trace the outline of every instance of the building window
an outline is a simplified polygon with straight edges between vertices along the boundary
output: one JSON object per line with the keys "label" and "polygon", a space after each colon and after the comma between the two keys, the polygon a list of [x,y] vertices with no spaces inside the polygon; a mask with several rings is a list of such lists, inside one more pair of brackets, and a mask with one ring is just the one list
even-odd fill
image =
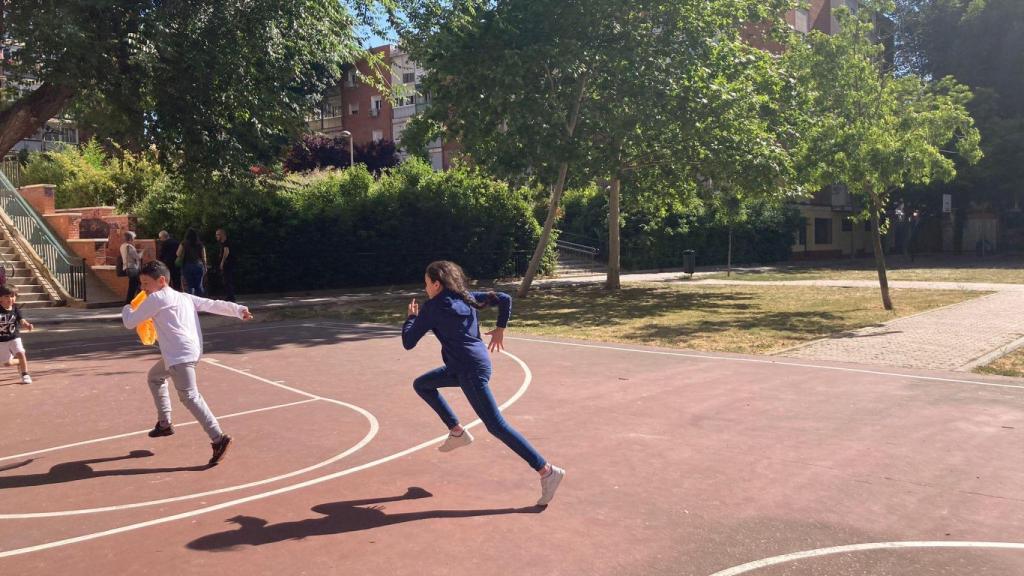
{"label": "building window", "polygon": [[358,102],[354,102],[356,103],[350,103],[349,106],[349,114],[352,115],[358,115],[359,111],[359,106]]}
{"label": "building window", "polygon": [[346,74],[346,86],[350,88],[355,87],[357,78],[357,73],[355,69],[349,69]]}
{"label": "building window", "polygon": [[382,98],[379,96],[372,96],[371,98],[370,115],[374,117],[379,116],[382,106]]}
{"label": "building window", "polygon": [[405,72],[402,76],[402,82],[407,84],[415,82],[415,72]]}
{"label": "building window", "polygon": [[376,142],[379,141],[383,140],[383,131],[381,130],[373,130],[372,133],[372,140]]}
{"label": "building window", "polygon": [[853,232],[853,220],[849,217],[845,217],[842,221],[842,232]]}
{"label": "building window", "polygon": [[814,223],[814,240],[816,245],[832,245],[832,219],[828,218],[815,218]]}

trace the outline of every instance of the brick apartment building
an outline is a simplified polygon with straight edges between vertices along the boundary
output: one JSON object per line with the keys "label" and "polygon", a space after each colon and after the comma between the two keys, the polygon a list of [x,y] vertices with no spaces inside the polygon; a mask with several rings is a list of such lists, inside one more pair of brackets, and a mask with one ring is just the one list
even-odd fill
{"label": "brick apartment building", "polygon": [[[425,72],[395,45],[384,45],[370,49],[374,59],[389,69],[382,75],[386,90],[390,90],[396,99],[393,103],[381,89],[364,79],[376,76],[368,58],[345,67],[342,82],[328,91],[320,110],[308,123],[311,130],[332,137],[339,137],[343,131],[349,131],[356,146],[379,140],[392,140],[401,149],[401,134],[410,119],[425,108],[430,100],[418,92],[419,80]],[[434,169],[440,170],[449,168],[452,147],[435,140],[427,149]]]}

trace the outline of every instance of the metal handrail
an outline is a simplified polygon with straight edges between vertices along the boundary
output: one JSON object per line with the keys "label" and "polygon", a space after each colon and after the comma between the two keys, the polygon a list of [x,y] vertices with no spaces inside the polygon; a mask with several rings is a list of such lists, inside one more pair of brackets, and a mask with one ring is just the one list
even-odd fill
{"label": "metal handrail", "polygon": [[86,281],[84,260],[68,252],[61,243],[50,231],[41,217],[14,188],[5,175],[0,171],[0,207],[8,216],[16,228],[39,257],[48,270],[54,281],[62,286],[67,293],[77,299],[86,300]]}
{"label": "metal handrail", "polygon": [[21,175],[22,169],[19,161],[17,157],[13,155],[10,155],[0,159],[0,172],[7,176],[14,186],[20,185]]}
{"label": "metal handrail", "polygon": [[559,239],[556,242],[556,247],[567,251],[580,253],[593,256],[597,254],[600,251],[595,247],[578,244]]}
{"label": "metal handrail", "polygon": [[553,232],[557,233],[557,238],[570,241],[582,245],[597,245],[602,244],[600,240],[594,237],[584,235],[566,231],[559,229],[554,229]]}

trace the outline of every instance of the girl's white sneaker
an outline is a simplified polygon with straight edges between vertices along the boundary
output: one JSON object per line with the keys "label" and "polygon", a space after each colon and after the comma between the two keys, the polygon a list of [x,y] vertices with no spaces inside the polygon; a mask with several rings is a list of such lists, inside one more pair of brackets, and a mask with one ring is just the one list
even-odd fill
{"label": "girl's white sneaker", "polygon": [[475,440],[469,431],[464,429],[461,435],[457,436],[450,434],[449,435],[438,449],[440,452],[449,452],[461,447],[469,445]]}
{"label": "girl's white sneaker", "polygon": [[552,465],[550,473],[540,479],[542,491],[542,494],[537,503],[538,506],[546,506],[553,498],[561,482],[565,475],[565,470]]}

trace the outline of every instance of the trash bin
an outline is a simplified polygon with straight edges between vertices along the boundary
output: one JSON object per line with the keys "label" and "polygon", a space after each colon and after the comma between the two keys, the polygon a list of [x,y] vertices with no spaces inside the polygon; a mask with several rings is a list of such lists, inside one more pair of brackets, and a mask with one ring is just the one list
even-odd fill
{"label": "trash bin", "polygon": [[683,263],[684,273],[692,276],[694,272],[695,268],[695,252],[692,250],[683,250]]}

